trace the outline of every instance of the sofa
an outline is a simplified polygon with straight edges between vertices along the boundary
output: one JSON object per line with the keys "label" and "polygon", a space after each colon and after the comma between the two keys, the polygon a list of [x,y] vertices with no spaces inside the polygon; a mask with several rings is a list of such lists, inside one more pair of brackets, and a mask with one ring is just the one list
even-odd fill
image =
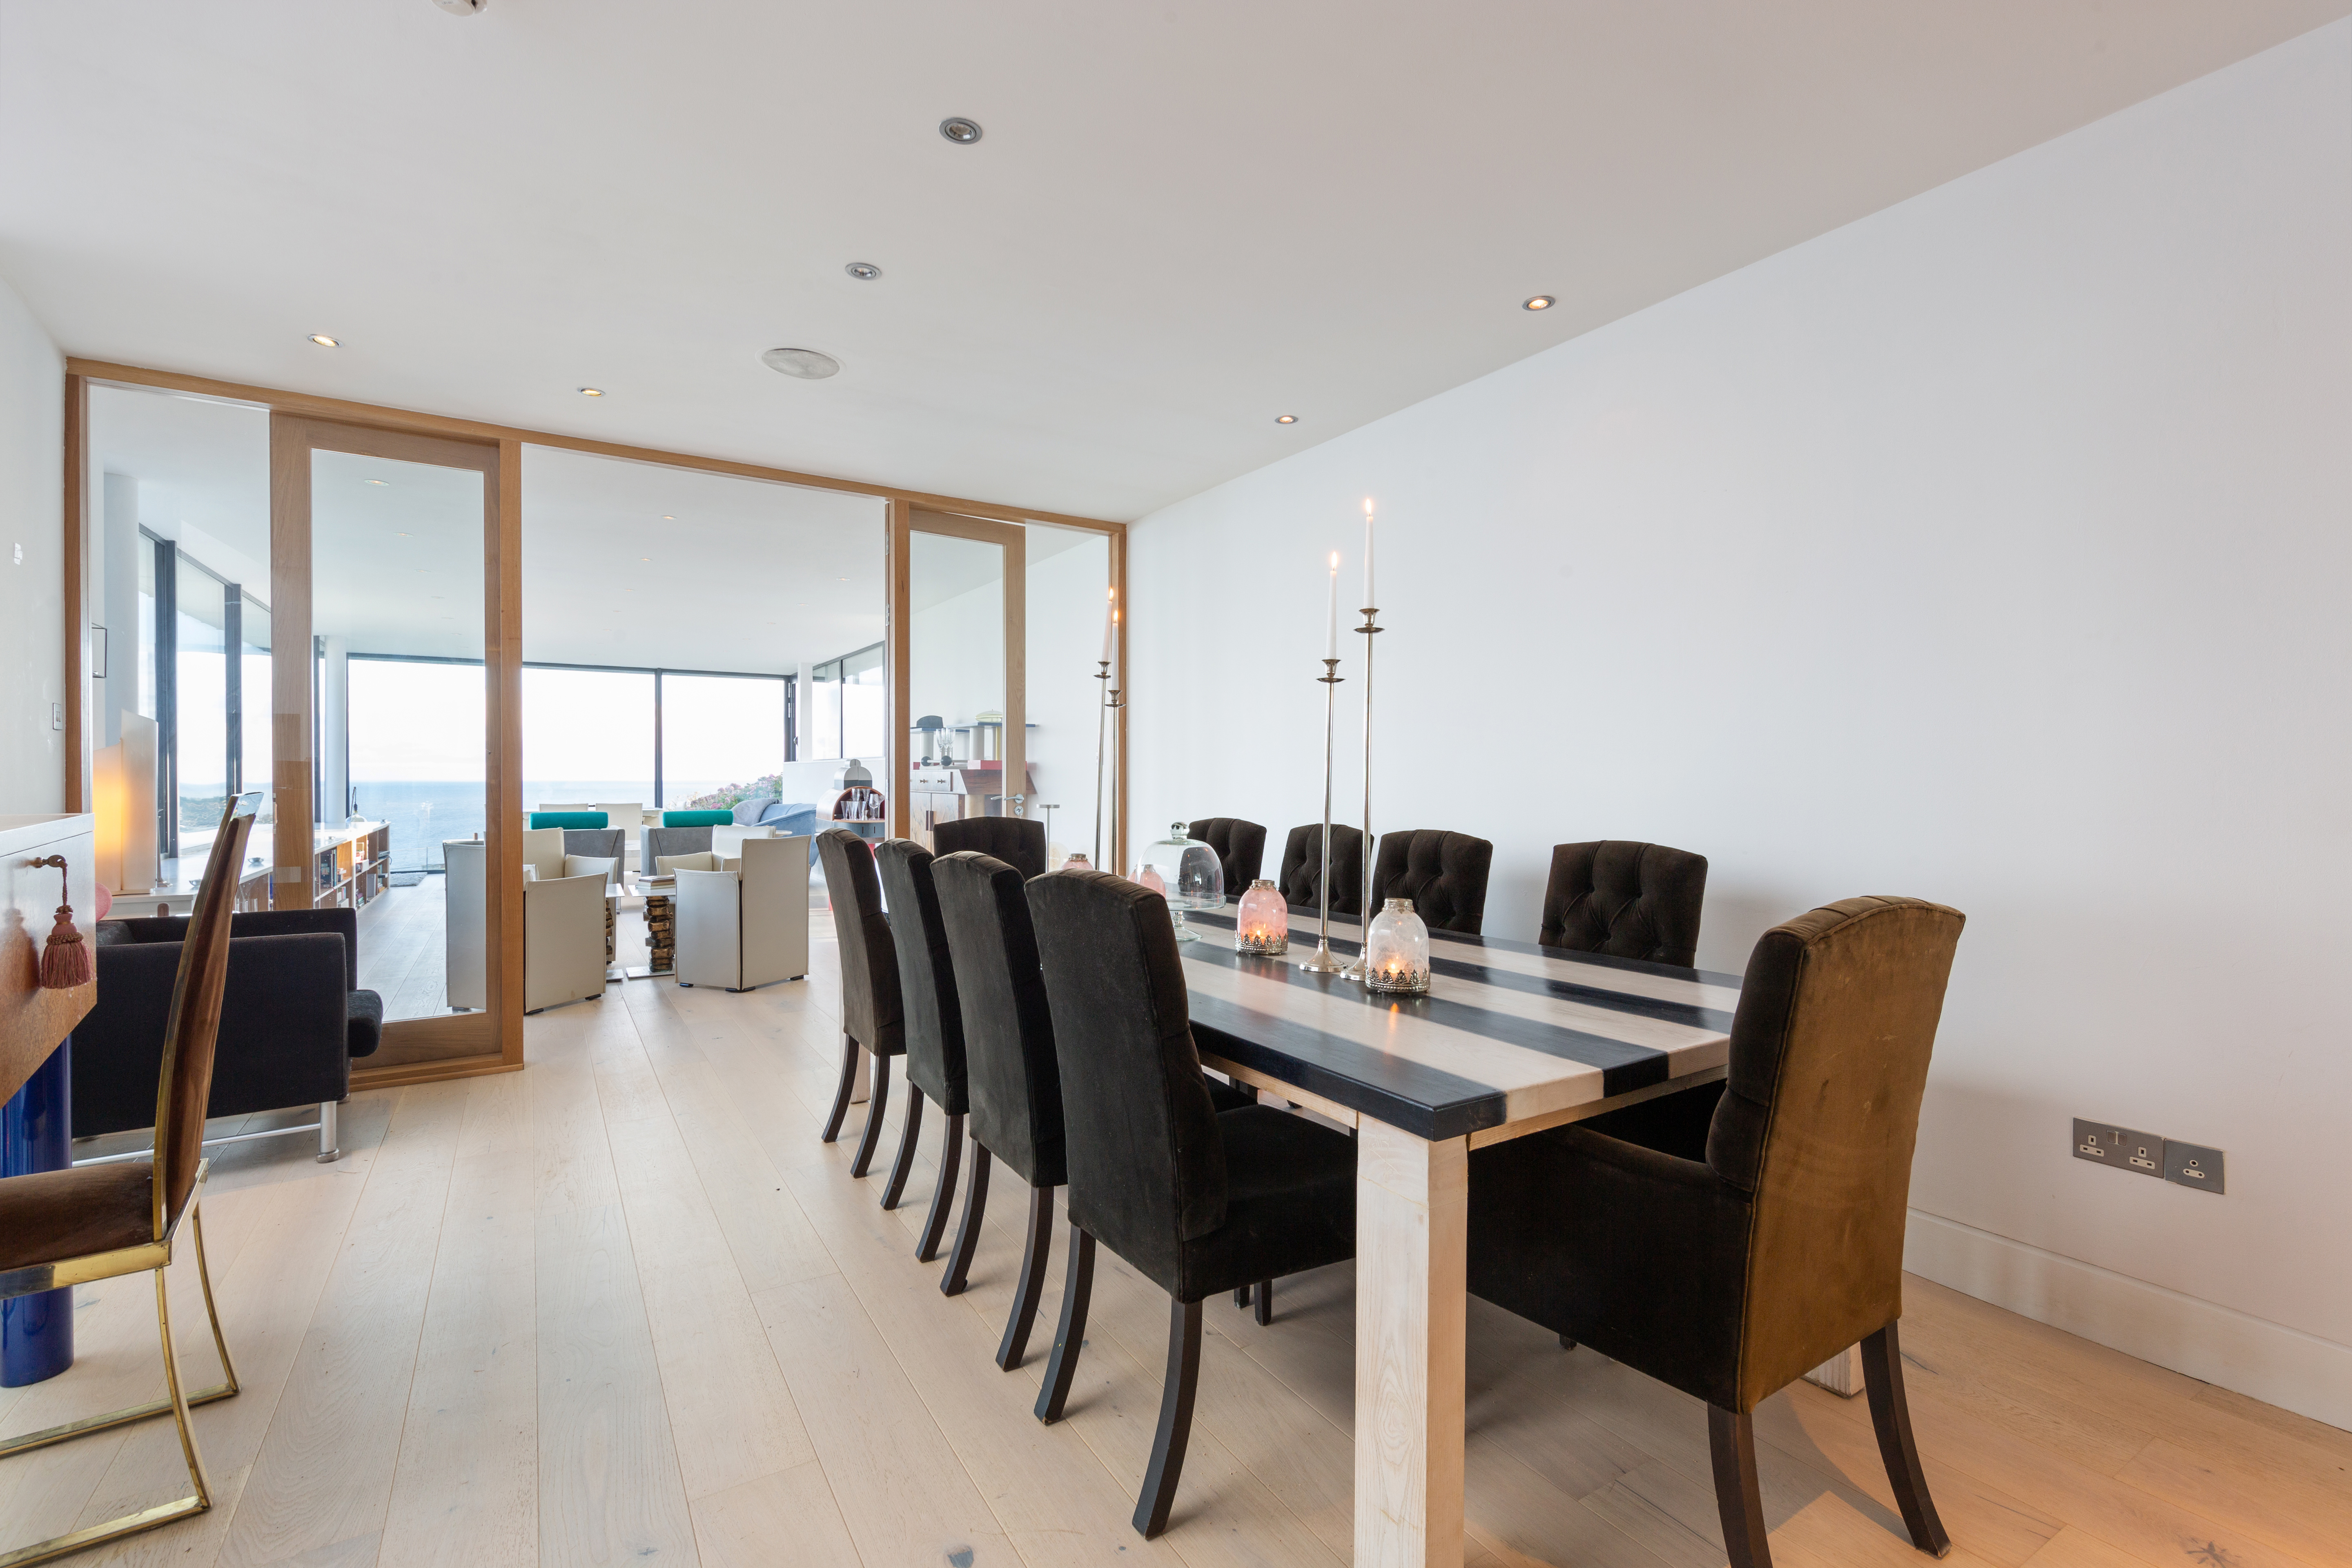
{"label": "sofa", "polygon": [[[350,909],[240,912],[232,918],[230,948],[207,1117],[219,1118],[317,1104],[320,1161],[338,1159],[337,1107],[349,1092],[351,1061],[374,1054],[382,1039],[383,1003],[378,994],[357,986],[357,915]],[[97,1005],[72,1031],[72,1132],[76,1139],[148,1128],[154,1122],[163,1040],[188,919],[148,918],[98,921],[96,931]],[[309,1131],[309,1124],[267,1133]]]}

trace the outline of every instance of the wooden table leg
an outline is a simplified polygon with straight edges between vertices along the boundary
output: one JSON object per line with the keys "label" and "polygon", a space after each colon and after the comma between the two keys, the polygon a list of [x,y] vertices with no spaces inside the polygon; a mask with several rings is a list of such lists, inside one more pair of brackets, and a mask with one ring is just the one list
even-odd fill
{"label": "wooden table leg", "polygon": [[1433,1142],[1366,1118],[1358,1138],[1356,1308],[1354,1563],[1358,1568],[1460,1568],[1464,1528],[1465,1356],[1467,1140],[1458,1138]]}

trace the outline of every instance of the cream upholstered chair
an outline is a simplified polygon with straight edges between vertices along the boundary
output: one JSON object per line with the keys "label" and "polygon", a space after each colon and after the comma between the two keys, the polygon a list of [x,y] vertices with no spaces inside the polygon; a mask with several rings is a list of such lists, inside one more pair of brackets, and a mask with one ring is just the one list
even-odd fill
{"label": "cream upholstered chair", "polygon": [[600,803],[584,808],[606,813],[608,828],[621,830],[625,835],[622,859],[625,867],[634,858],[641,864],[641,839],[644,808],[640,802]]}
{"label": "cream upholstered chair", "polygon": [[487,845],[480,839],[444,841],[445,887],[445,967],[446,1005],[454,1010],[485,1010],[488,1005],[488,966]]}
{"label": "cream upholstered chair", "polygon": [[749,841],[776,837],[775,828],[763,826],[714,826],[711,829],[711,852],[724,859],[740,858],[740,846]]}
{"label": "cream upholstered chair", "polygon": [[556,827],[544,828],[525,828],[522,832],[522,861],[540,879],[551,879],[564,876],[563,828]]}
{"label": "cream upholstered chair", "polygon": [[528,881],[524,884],[524,1011],[530,1014],[572,1000],[602,1000],[607,982],[605,946],[605,906],[609,864],[602,860],[591,860],[586,873]]}
{"label": "cream upholstered chair", "polygon": [[733,992],[804,976],[809,969],[809,847],[807,839],[768,837],[742,842],[740,857],[727,858],[719,868],[678,868],[676,873],[677,916],[675,974],[681,985],[718,985]]}

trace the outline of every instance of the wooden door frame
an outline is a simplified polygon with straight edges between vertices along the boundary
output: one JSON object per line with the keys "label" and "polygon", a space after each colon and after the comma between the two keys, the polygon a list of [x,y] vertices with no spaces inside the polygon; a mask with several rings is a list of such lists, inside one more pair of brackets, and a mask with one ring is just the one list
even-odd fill
{"label": "wooden door frame", "polygon": [[1019,816],[1029,816],[1035,804],[1026,799],[1025,689],[1026,615],[1026,530],[1021,525],[909,505],[891,508],[888,637],[886,657],[889,661],[891,822],[895,836],[911,837],[911,716],[909,688],[911,663],[911,538],[919,532],[967,539],[999,546],[1003,550],[1003,607],[1004,661],[1003,773],[1006,809],[1012,813],[1013,795],[1024,795]]}
{"label": "wooden door frame", "polygon": [[523,933],[520,839],[520,446],[345,423],[275,411],[270,414],[273,761],[277,821],[272,901],[279,907],[310,907],[312,855],[289,862],[287,825],[313,823],[314,724],[312,668],[314,554],[310,509],[312,454],[326,451],[476,471],[483,477],[485,716],[488,1008],[482,1013],[386,1021],[385,1043],[472,1047],[426,1059],[352,1069],[353,1089],[517,1069],[522,1065]]}

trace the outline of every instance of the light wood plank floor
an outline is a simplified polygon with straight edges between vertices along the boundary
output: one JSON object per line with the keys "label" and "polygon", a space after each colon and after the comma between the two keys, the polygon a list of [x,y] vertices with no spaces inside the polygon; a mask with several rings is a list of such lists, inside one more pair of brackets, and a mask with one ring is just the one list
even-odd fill
{"label": "light wood plank floor", "polygon": [[[836,1058],[835,962],[825,942],[814,980],[741,996],[637,982],[527,1022],[528,1072],[358,1096],[345,1114],[342,1163],[319,1167],[300,1138],[239,1147],[223,1157],[206,1206],[224,1312],[245,1392],[196,1415],[220,1500],[214,1511],[81,1561],[180,1565],[581,1564],[632,1560],[879,1568],[1149,1563],[1170,1568],[1345,1563],[1349,1554],[1351,1271],[1344,1266],[1284,1282],[1273,1327],[1213,1300],[1192,1447],[1169,1534],[1148,1544],[1127,1523],[1150,1442],[1166,1325],[1163,1298],[1106,1253],[1071,1418],[1048,1429],[1029,1415],[1051,1331],[1042,1324],[1027,1365],[1002,1374],[991,1360],[1019,1257],[1020,1193],[1000,1185],[969,1295],[950,1301],[910,1252],[933,1180],[928,1157],[895,1215],[845,1170],[856,1131],[830,1148],[815,1142]],[[1905,1328],[1913,1403],[1932,1486],[1964,1568],[2318,1568],[2352,1562],[2352,1437],[1913,1280]],[[1700,1407],[1605,1359],[1473,1302],[1466,1557],[1472,1564],[1705,1568],[1722,1563]],[[1773,1551],[1785,1568],[1912,1564],[1861,1405],[1801,1385],[1770,1400],[1758,1420]],[[177,1494],[178,1461],[169,1423],[152,1423],[0,1463],[0,1549]],[[136,1279],[81,1289],[79,1363],[63,1379],[0,1394],[0,1431],[15,1432],[159,1393],[150,1295]],[[209,1382],[213,1363],[186,1258],[173,1271],[189,1375]]]}

